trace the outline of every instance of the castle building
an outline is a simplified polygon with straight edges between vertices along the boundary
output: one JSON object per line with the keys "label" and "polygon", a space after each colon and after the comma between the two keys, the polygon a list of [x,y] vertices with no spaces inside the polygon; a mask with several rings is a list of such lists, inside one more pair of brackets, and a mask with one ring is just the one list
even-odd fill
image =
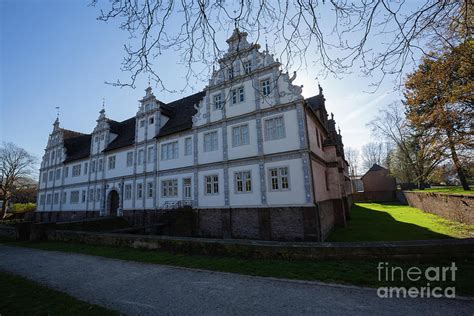
{"label": "castle building", "polygon": [[292,83],[295,77],[281,71],[281,64],[267,51],[261,51],[259,45],[247,42],[247,34],[236,29],[228,40],[229,50],[218,62],[218,70],[214,70],[207,86],[202,91],[170,103],[161,102],[148,87],[136,114],[125,121],[117,122],[107,117],[104,108],[100,111],[95,129],[89,135],[61,128],[58,118],[54,123],[41,164],[37,212],[59,212],[63,218],[71,214],[80,219],[83,214],[124,216],[133,212],[176,208],[187,204],[196,209],[246,209],[248,214],[259,209],[312,208],[318,210],[318,223],[330,230],[332,224],[344,224],[350,205],[351,186],[340,133],[336,131],[334,117],[328,117],[321,87],[318,95],[306,99],[301,96],[302,88]]}

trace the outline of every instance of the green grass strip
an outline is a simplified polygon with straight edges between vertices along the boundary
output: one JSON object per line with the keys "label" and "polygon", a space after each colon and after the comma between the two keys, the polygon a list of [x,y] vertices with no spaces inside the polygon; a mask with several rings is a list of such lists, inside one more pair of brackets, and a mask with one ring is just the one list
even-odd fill
{"label": "green grass strip", "polygon": [[81,301],[61,292],[42,286],[37,283],[15,275],[10,274],[0,271],[0,315],[99,315],[103,316],[110,315],[120,315],[118,313],[99,306]]}

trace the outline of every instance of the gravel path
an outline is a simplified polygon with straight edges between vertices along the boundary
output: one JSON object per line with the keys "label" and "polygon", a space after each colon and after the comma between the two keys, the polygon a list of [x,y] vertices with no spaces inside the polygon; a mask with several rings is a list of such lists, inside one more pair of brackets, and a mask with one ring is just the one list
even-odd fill
{"label": "gravel path", "polygon": [[184,315],[256,315],[344,314],[359,315],[375,314],[432,315],[474,315],[474,300],[466,299],[379,299],[373,289],[325,284],[316,282],[301,282],[179,268],[132,262],[85,255],[46,251],[0,245],[0,269],[37,281],[47,286],[67,293],[82,300],[104,306],[131,315],[155,315],[159,314]]}

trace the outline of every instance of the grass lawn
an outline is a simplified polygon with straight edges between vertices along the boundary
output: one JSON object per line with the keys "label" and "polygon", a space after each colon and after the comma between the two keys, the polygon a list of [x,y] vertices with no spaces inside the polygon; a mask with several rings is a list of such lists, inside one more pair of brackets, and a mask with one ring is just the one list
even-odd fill
{"label": "grass lawn", "polygon": [[6,273],[0,271],[0,315],[119,315],[119,313],[106,309],[102,307],[81,301],[61,292],[47,288],[24,278]]}
{"label": "grass lawn", "polygon": [[474,225],[467,225],[445,219],[433,214],[425,213],[418,209],[404,205],[383,203],[355,203],[351,210],[350,219],[346,228],[340,228],[335,230],[330,236],[328,241],[387,241],[410,240],[440,239],[445,238],[470,238],[474,237]]}
{"label": "grass lawn", "polygon": [[459,186],[448,186],[444,187],[436,187],[428,188],[423,190],[417,189],[412,191],[420,192],[433,193],[457,194],[474,195],[474,187],[470,187],[470,190],[468,191]]}
{"label": "grass lawn", "polygon": [[[405,277],[405,282],[378,282],[378,261],[338,261],[334,260],[326,261],[297,261],[262,259],[248,259],[233,257],[221,257],[198,255],[175,254],[156,250],[146,250],[57,242],[3,242],[8,245],[19,246],[45,250],[51,250],[100,256],[104,257],[149,263],[227,272],[256,276],[283,278],[303,280],[312,280],[377,287],[382,286],[426,286],[426,282],[408,282]],[[455,283],[444,282],[442,286],[456,286],[456,293],[467,295],[474,295],[474,260],[457,260],[456,264],[458,268]],[[452,262],[444,260],[437,260],[430,262],[419,263],[415,262],[389,262],[406,270],[410,267],[416,266],[422,269],[432,266],[449,266]],[[431,282],[433,287],[436,282]]]}

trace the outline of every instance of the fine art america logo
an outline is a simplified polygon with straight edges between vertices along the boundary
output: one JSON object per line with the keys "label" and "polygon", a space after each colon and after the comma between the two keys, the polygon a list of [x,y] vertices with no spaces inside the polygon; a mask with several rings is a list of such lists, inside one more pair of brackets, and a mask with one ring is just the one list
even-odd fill
{"label": "fine art america logo", "polygon": [[376,294],[381,298],[455,298],[455,286],[442,286],[449,283],[454,284],[456,277],[457,266],[453,261],[450,266],[431,266],[426,268],[422,268],[415,266],[402,268],[398,266],[392,266],[387,262],[379,262],[377,267],[378,273],[378,281],[387,284],[396,284],[412,282],[416,282],[416,285],[408,287],[402,286],[391,286],[379,287]]}

